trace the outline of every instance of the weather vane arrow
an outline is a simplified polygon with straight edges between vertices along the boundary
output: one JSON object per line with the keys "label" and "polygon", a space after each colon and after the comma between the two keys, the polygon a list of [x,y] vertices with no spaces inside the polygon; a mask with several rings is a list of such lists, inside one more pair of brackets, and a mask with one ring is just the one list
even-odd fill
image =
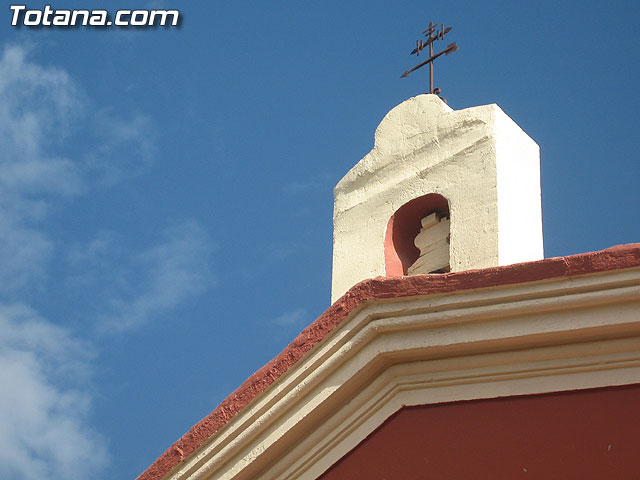
{"label": "weather vane arrow", "polygon": [[430,22],[427,29],[423,33],[427,39],[416,41],[416,48],[410,53],[418,56],[423,49],[429,47],[429,58],[412,68],[406,70],[400,77],[408,77],[411,73],[428,64],[430,68],[430,84],[429,93],[439,93],[439,89],[434,89],[433,71],[434,69],[434,60],[442,55],[448,55],[459,49],[455,42],[450,44],[443,51],[434,54],[433,44],[437,40],[441,40],[451,29],[451,27],[446,27],[442,24],[438,31],[438,26]]}
{"label": "weather vane arrow", "polygon": [[[414,67],[407,70],[401,76],[401,78],[410,76],[409,74],[427,64],[433,62],[435,59],[444,54],[447,55],[455,51],[459,48],[455,42],[450,44],[446,49],[432,56],[428,59]],[[431,86],[431,90],[433,90],[433,86]]]}

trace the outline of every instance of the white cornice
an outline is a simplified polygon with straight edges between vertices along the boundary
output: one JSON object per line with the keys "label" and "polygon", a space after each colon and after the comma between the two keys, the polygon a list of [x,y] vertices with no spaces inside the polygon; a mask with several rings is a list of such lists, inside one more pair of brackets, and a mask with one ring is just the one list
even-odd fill
{"label": "white cornice", "polygon": [[335,329],[248,406],[165,477],[169,479],[315,479],[402,406],[640,383],[640,267],[580,276],[442,294],[369,302],[352,311]]}

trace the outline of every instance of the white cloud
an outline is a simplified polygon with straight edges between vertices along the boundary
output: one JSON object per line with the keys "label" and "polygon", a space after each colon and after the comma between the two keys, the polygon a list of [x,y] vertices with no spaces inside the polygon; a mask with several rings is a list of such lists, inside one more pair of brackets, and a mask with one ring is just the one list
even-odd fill
{"label": "white cloud", "polygon": [[0,477],[24,480],[48,479],[59,480],[86,479],[104,467],[108,459],[103,439],[88,426],[87,419],[91,399],[83,389],[90,372],[91,353],[87,345],[72,337],[69,332],[46,321],[30,309],[21,305],[0,305],[0,415]]}
{"label": "white cloud", "polygon": [[284,313],[272,320],[272,323],[278,326],[285,327],[295,327],[300,328],[307,325],[309,316],[306,309],[300,308]]}
{"label": "white cloud", "polygon": [[[118,261],[112,257],[107,263],[103,260],[110,255],[109,248],[105,249],[105,236],[93,242],[91,249],[96,255],[76,254],[74,258],[80,258],[84,255],[85,262],[93,263],[96,268],[95,273],[103,282],[114,287],[108,294],[107,313],[101,316],[100,328],[103,332],[118,333],[135,329],[166,313],[189,299],[203,292],[213,284],[213,279],[210,268],[210,260],[213,244],[207,232],[195,221],[187,221],[167,228],[163,233],[161,241],[156,245],[138,253],[127,252],[120,249]],[[119,269],[112,269],[113,264],[119,265]]]}
{"label": "white cloud", "polygon": [[[66,250],[66,246],[56,244],[44,226],[68,200],[88,192],[92,183],[112,184],[123,176],[113,167],[99,167],[117,157],[121,159],[117,167],[141,172],[139,165],[147,165],[153,152],[149,135],[152,123],[145,115],[120,116],[106,112],[99,115],[88,115],[91,105],[83,91],[64,70],[32,61],[29,48],[13,45],[0,52],[0,406],[0,477],[20,480],[43,479],[91,479],[108,463],[105,441],[88,425],[91,399],[88,382],[91,362],[90,348],[67,330],[44,319],[22,304],[7,305],[8,299],[23,299],[33,295],[38,282],[47,274],[52,255]],[[72,150],[74,135],[81,135],[97,156],[90,160],[64,154]],[[155,310],[149,300],[133,308],[140,316]],[[99,255],[101,246],[98,242],[90,253],[94,257]],[[95,182],[96,172],[103,177]],[[138,285],[132,277],[129,283]]]}
{"label": "white cloud", "polygon": [[282,189],[285,193],[294,195],[326,187],[326,183],[318,180],[312,180],[310,181],[296,181],[283,185]]}
{"label": "white cloud", "polygon": [[45,274],[46,266],[53,248],[52,242],[42,233],[35,229],[26,227],[10,215],[0,209],[0,266],[0,292],[6,293],[14,293],[34,280],[42,278]]}
{"label": "white cloud", "polygon": [[[5,47],[0,59],[0,211],[0,296],[18,298],[33,293],[34,282],[44,276],[55,246],[40,224],[50,213],[52,204],[62,198],[69,198],[86,190],[86,183],[80,162],[74,161],[59,154],[64,142],[75,129],[75,122],[82,116],[86,99],[67,73],[58,68],[42,66],[29,60],[29,49],[18,46]],[[25,306],[0,304],[0,459],[0,478],[25,479],[85,479],[105,465],[107,460],[105,443],[88,425],[89,394],[86,383],[91,357],[87,346],[70,335],[68,331],[41,318]]]}
{"label": "white cloud", "polygon": [[111,186],[144,173],[151,165],[155,151],[152,123],[148,116],[140,113],[134,113],[128,118],[117,116],[110,110],[102,110],[95,113],[94,118],[94,128],[99,141],[97,146],[87,158],[88,167],[99,173],[101,184]]}
{"label": "white cloud", "polygon": [[[107,109],[100,109],[88,115],[91,105],[88,98],[65,71],[51,66],[43,66],[31,60],[29,48],[14,45],[5,48],[0,59],[0,207],[0,294],[19,298],[23,287],[42,279],[47,271],[51,256],[66,246],[56,245],[42,227],[44,221],[51,218],[52,207],[60,208],[61,199],[88,192],[92,182],[109,186],[143,172],[151,163],[155,150],[152,135],[153,126],[149,117],[141,113],[125,114]],[[119,251],[117,238],[103,238],[92,246],[88,257],[103,263],[89,266],[101,271],[101,277],[93,279],[95,288],[105,277],[113,280],[106,289],[111,289],[104,325],[113,330],[128,330],[147,322],[151,315],[158,315],[206,288],[210,279],[206,261],[211,245],[206,233],[194,222],[186,222],[166,231],[163,242],[141,253]],[[56,153],[67,149],[64,140],[81,133],[91,152],[83,158],[67,158]],[[84,275],[85,282],[91,282],[91,275]]]}
{"label": "white cloud", "polygon": [[70,132],[72,123],[82,111],[83,95],[65,71],[52,67],[43,67],[29,61],[27,48],[16,46],[10,46],[4,49],[0,63],[0,187],[6,192],[22,196],[40,193],[74,194],[81,190],[82,184],[77,166],[71,160],[57,156],[51,152]]}
{"label": "white cloud", "polygon": [[[88,192],[91,181],[97,174],[97,183],[109,186],[143,172],[150,164],[154,149],[151,137],[152,123],[146,115],[136,113],[128,117],[104,110],[88,115],[91,105],[89,100],[82,90],[64,70],[50,66],[43,66],[30,59],[30,49],[16,45],[5,47],[0,58],[0,192],[0,266],[0,294],[14,294],[22,287],[42,279],[56,246],[40,225],[51,215],[52,207],[60,208],[62,199]],[[66,148],[65,141],[79,133],[88,140],[92,154],[82,158],[68,158],[61,154]]]}
{"label": "white cloud", "polygon": [[64,71],[51,67],[42,67],[27,60],[28,50],[23,47],[12,46],[5,48],[0,60],[0,192],[0,265],[0,293],[13,292],[42,276],[53,247],[52,243],[43,232],[34,227],[34,223],[46,217],[52,195],[67,196],[79,193],[83,187],[79,170],[73,162],[52,153],[57,142],[66,136],[75,116],[81,111],[82,95],[69,77]]}
{"label": "white cloud", "polygon": [[[92,359],[89,346],[71,334],[68,330],[40,317],[32,310],[20,303],[8,305],[9,300],[31,298],[39,281],[48,273],[52,256],[66,254],[70,247],[55,243],[45,226],[70,199],[89,192],[97,184],[110,185],[145,171],[153,157],[152,122],[143,114],[121,115],[105,109],[89,117],[90,101],[64,70],[31,61],[28,48],[10,45],[0,53],[0,471],[0,477],[19,480],[95,478],[108,461],[105,441],[89,426],[90,402],[89,381]],[[69,265],[86,303],[104,301],[96,316],[102,330],[113,333],[130,331],[147,323],[205,290],[212,282],[209,263],[212,244],[206,232],[194,220],[169,227],[152,247],[138,251],[125,248],[123,239],[115,233],[101,232],[90,244],[69,253]],[[91,158],[65,155],[77,134],[94,153]]]}

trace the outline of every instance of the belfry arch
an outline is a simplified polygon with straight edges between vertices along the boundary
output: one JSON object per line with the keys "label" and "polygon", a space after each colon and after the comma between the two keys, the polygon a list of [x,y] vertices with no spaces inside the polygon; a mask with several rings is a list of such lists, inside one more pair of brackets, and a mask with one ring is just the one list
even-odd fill
{"label": "belfry arch", "polygon": [[[408,275],[410,267],[415,264],[421,254],[415,243],[417,236],[421,233],[422,225],[422,220],[434,213],[438,219],[450,219],[449,201],[443,196],[436,193],[430,193],[409,201],[400,207],[390,218],[387,225],[384,244],[385,272],[386,276],[399,276]],[[433,270],[440,270],[445,266],[442,265]],[[422,271],[418,273],[433,273],[430,271]],[[445,237],[450,234],[448,227]],[[448,264],[448,250],[447,252],[447,268]],[[444,239],[448,242],[448,238]]]}

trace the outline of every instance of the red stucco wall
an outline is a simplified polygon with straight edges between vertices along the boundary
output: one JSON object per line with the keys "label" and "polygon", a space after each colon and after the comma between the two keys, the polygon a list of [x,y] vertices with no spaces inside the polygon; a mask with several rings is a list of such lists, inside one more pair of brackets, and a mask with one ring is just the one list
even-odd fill
{"label": "red stucco wall", "polygon": [[364,479],[373,480],[450,479],[505,479],[518,478],[543,479],[640,479],[640,385],[622,387],[519,397],[504,398],[405,408],[390,418],[358,446],[321,476],[322,480]]}

